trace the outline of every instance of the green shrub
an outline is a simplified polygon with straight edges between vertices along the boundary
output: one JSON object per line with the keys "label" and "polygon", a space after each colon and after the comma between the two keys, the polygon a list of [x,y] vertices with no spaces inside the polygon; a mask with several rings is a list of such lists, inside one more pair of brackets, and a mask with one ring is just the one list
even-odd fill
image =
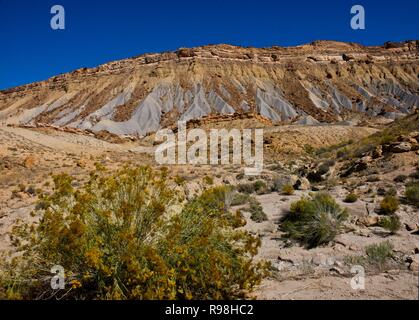
{"label": "green shrub", "polygon": [[347,146],[353,143],[353,140],[347,140],[349,141],[344,141],[335,145],[333,145],[326,147],[322,147],[316,150],[315,154],[318,155],[327,156],[325,155],[329,154],[334,151],[341,149],[343,151],[347,151]]}
{"label": "green shrub", "polygon": [[349,203],[353,203],[357,201],[358,200],[358,196],[354,193],[350,193],[345,197],[344,202]]}
{"label": "green shrub", "polygon": [[175,183],[180,186],[184,185],[186,181],[186,177],[180,175],[176,175],[174,178]]}
{"label": "green shrub", "polygon": [[308,154],[315,154],[315,150],[314,147],[308,144],[305,144],[303,147],[305,152]]}
{"label": "green shrub", "polygon": [[379,268],[381,270],[384,268],[389,259],[393,258],[393,248],[392,244],[388,241],[386,241],[379,244],[374,244],[366,247],[366,252],[368,263]]}
{"label": "green shrub", "polygon": [[380,219],[378,225],[383,228],[391,232],[391,234],[395,234],[401,227],[401,223],[399,217],[395,215],[392,215],[388,217],[384,217]]}
{"label": "green shrub", "polygon": [[336,164],[335,160],[331,159],[329,159],[325,161],[324,162],[323,164],[329,167],[334,166]]}
{"label": "green shrub", "polygon": [[349,152],[348,148],[345,147],[337,151],[336,156],[339,159],[345,158],[349,156]]}
{"label": "green shrub", "polygon": [[238,228],[243,227],[247,224],[246,220],[243,215],[241,211],[240,210],[236,210],[234,215],[231,220],[232,221],[231,226],[234,228]]}
{"label": "green shrub", "polygon": [[289,183],[290,179],[289,177],[284,175],[280,175],[273,178],[271,185],[271,192],[281,192],[284,185],[290,184]]}
{"label": "green shrub", "polygon": [[293,186],[289,184],[285,184],[287,185],[282,186],[282,193],[286,195],[290,195],[294,194],[294,190],[295,191]]}
{"label": "green shrub", "polygon": [[284,170],[284,166],[280,163],[272,163],[274,164],[267,165],[267,169],[271,171],[278,172],[283,172]]}
{"label": "green shrub", "polygon": [[250,197],[248,194],[238,193],[240,192],[234,192],[232,198],[231,204],[232,206],[236,206],[245,204],[249,201]]}
{"label": "green shrub", "polygon": [[237,191],[243,193],[247,194],[251,194],[255,192],[254,183],[242,183],[237,185]]}
{"label": "green shrub", "polygon": [[203,180],[205,184],[209,185],[213,185],[214,183],[214,181],[212,177],[208,176],[204,176]]}
{"label": "green shrub", "polygon": [[408,202],[417,207],[419,207],[419,182],[413,182],[406,185],[405,196]]}
{"label": "green shrub", "polygon": [[393,187],[392,187],[386,191],[385,194],[385,195],[392,196],[397,196],[397,190]]}
{"label": "green shrub", "polygon": [[326,162],[322,164],[318,167],[317,172],[319,175],[323,175],[329,172],[330,168],[330,163]]}
{"label": "green shrub", "polygon": [[392,142],[395,141],[396,137],[397,136],[391,133],[383,133],[380,139],[380,144],[387,144]]}
{"label": "green shrub", "polygon": [[48,202],[45,201],[41,199],[41,200],[38,201],[35,206],[35,210],[43,210],[47,208],[48,208],[49,205]]}
{"label": "green shrub", "polygon": [[273,179],[270,190],[272,191],[270,192],[276,192],[280,191],[282,187],[284,184],[284,179],[276,177],[276,178]]}
{"label": "green shrub", "polygon": [[383,271],[389,268],[397,268],[401,265],[392,263],[393,253],[393,246],[388,240],[379,244],[374,244],[370,245],[365,248],[365,255],[359,256],[358,255],[345,257],[346,263],[350,265],[360,265],[364,266],[367,270],[372,272]]}
{"label": "green shrub", "polygon": [[332,241],[341,231],[343,226],[343,222],[347,219],[348,215],[347,210],[340,207],[332,197],[326,193],[317,193],[311,198],[304,197],[298,201],[291,204],[290,213],[286,216],[282,222],[282,230],[286,232],[287,236],[300,242],[310,248]]}
{"label": "green shrub", "polygon": [[265,182],[261,180],[257,180],[257,181],[250,183],[243,183],[238,185],[237,187],[237,191],[248,194],[257,193],[259,194],[267,192],[267,186]]}
{"label": "green shrub", "polygon": [[[52,195],[43,197],[44,210],[38,212],[39,218],[34,224],[22,224],[14,228],[12,240],[17,250],[23,253],[14,257],[11,261],[0,259],[1,268],[0,281],[0,298],[42,299],[55,298],[78,299],[225,299],[244,298],[261,279],[265,270],[261,263],[253,264],[252,259],[256,254],[261,240],[236,227],[242,226],[240,215],[230,213],[226,199],[232,189],[224,187],[210,189],[186,204],[182,204],[167,181],[167,170],[156,172],[146,167],[136,168],[124,168],[113,174],[102,172],[92,173],[90,180],[78,190],[73,189],[70,176],[62,175],[54,177],[55,189]],[[51,289],[51,266],[62,265],[65,271],[66,288],[58,292]]]}
{"label": "green shrub", "polygon": [[375,145],[370,143],[363,144],[364,141],[360,141],[361,145],[354,150],[353,153],[353,158],[359,158],[363,156],[367,153],[371,152],[375,149]]}
{"label": "green shrub", "polygon": [[256,199],[252,198],[250,202],[249,207],[245,210],[247,211],[251,214],[250,217],[251,220],[255,222],[260,223],[268,220],[268,218],[261,205]]}
{"label": "green shrub", "polygon": [[398,209],[399,205],[399,200],[395,197],[391,195],[386,195],[380,204],[380,212],[383,214],[391,214],[395,213]]}
{"label": "green shrub", "polygon": [[267,185],[264,181],[260,180],[258,180],[254,182],[254,189],[256,193],[261,194],[266,193],[268,188],[267,189]]}

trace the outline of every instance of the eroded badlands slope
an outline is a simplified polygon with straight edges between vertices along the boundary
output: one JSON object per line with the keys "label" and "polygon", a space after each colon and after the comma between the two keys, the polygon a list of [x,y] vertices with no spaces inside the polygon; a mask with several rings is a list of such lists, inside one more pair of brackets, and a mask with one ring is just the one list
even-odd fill
{"label": "eroded badlands slope", "polygon": [[310,44],[289,48],[276,47],[261,49],[236,47],[228,45],[214,45],[157,54],[148,54],[124,60],[112,62],[90,69],[84,68],[40,82],[0,91],[0,121],[4,124],[34,125],[40,123],[63,127],[71,127],[96,131],[106,131],[120,135],[141,136],[173,124],[178,120],[197,119],[214,114],[257,113],[275,123],[315,124],[320,121],[333,122],[345,120],[360,120],[383,117],[394,119],[412,111],[419,105],[419,41],[411,41],[399,44],[388,43],[380,47],[365,47],[357,44],[326,41],[317,41]]}

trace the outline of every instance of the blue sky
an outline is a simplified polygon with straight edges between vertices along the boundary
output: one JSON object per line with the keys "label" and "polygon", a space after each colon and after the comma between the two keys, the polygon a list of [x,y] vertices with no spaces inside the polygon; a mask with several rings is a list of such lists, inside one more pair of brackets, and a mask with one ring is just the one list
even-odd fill
{"label": "blue sky", "polygon": [[[314,1],[280,0],[213,0],[209,1],[195,0],[159,1],[109,0],[57,0],[53,1],[45,0],[0,0],[0,89],[6,88],[41,80],[82,67],[93,67],[106,62],[149,52],[157,52],[209,44],[226,43],[245,46],[267,47],[272,45],[291,46],[322,39],[359,42],[366,45],[381,44],[386,41],[398,41],[410,39],[419,39],[419,0],[382,1],[370,0],[318,0]],[[362,4],[366,11],[366,29],[355,31],[350,28],[350,7],[355,4]],[[55,4],[63,5],[66,13],[66,29],[55,31],[50,28],[50,7]]]}

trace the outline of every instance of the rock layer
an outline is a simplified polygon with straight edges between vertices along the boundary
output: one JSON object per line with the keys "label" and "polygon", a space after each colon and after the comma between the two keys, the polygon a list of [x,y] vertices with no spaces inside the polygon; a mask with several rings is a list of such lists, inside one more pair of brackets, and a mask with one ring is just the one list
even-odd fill
{"label": "rock layer", "polygon": [[323,122],[335,122],[354,119],[383,117],[395,119],[415,110],[419,104],[419,41],[410,41],[394,45],[366,47],[357,44],[328,41],[318,41],[297,47],[245,48],[226,45],[214,45],[157,54],[147,54],[132,58],[108,63],[92,69],[84,68],[40,82],[0,91],[0,122],[19,125],[49,124],[57,126],[108,132],[119,135],[141,136],[173,124],[180,119],[185,121],[218,115],[230,115],[250,112],[259,114],[275,123],[293,123],[313,125]]}

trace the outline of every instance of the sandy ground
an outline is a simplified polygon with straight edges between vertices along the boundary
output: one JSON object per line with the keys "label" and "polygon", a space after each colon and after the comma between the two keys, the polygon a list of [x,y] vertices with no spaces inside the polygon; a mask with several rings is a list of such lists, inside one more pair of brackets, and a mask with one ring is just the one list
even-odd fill
{"label": "sandy ground", "polygon": [[[297,191],[293,196],[285,196],[275,193],[257,196],[269,220],[261,223],[256,223],[249,219],[249,214],[245,214],[247,218],[246,229],[253,233],[261,236],[262,242],[258,258],[270,261],[275,269],[271,277],[263,281],[254,294],[259,299],[271,299],[275,300],[288,299],[394,299],[419,299],[419,276],[408,270],[403,266],[381,272],[367,273],[365,277],[365,290],[353,290],[350,283],[355,274],[350,273],[351,265],[345,264],[345,257],[355,255],[362,255],[366,246],[384,241],[383,237],[379,233],[375,234],[370,228],[364,228],[337,236],[335,244],[308,250],[297,245],[289,246],[285,245],[286,240],[281,239],[283,233],[278,230],[279,219],[289,210],[290,203],[309,193],[305,191]],[[386,236],[385,240],[390,240],[394,246],[394,250],[407,253],[413,252],[419,245],[419,238],[403,229],[398,235]],[[366,216],[365,206],[366,202],[358,201],[352,204],[348,204],[338,200],[340,204],[348,208],[352,216]],[[338,186],[332,192],[337,198],[342,191]],[[407,209],[405,214],[410,213]]]}
{"label": "sandy ground", "polygon": [[136,152],[143,153],[147,152],[152,153],[155,149],[140,146],[128,143],[126,144],[115,144],[100,140],[94,137],[70,133],[58,132],[48,133],[48,134],[37,131],[24,128],[3,126],[0,126],[0,129],[2,136],[10,139],[18,137],[18,139],[24,139],[36,144],[61,152],[74,153],[81,155],[86,153],[91,154],[99,154],[107,151],[118,152],[134,151]]}

